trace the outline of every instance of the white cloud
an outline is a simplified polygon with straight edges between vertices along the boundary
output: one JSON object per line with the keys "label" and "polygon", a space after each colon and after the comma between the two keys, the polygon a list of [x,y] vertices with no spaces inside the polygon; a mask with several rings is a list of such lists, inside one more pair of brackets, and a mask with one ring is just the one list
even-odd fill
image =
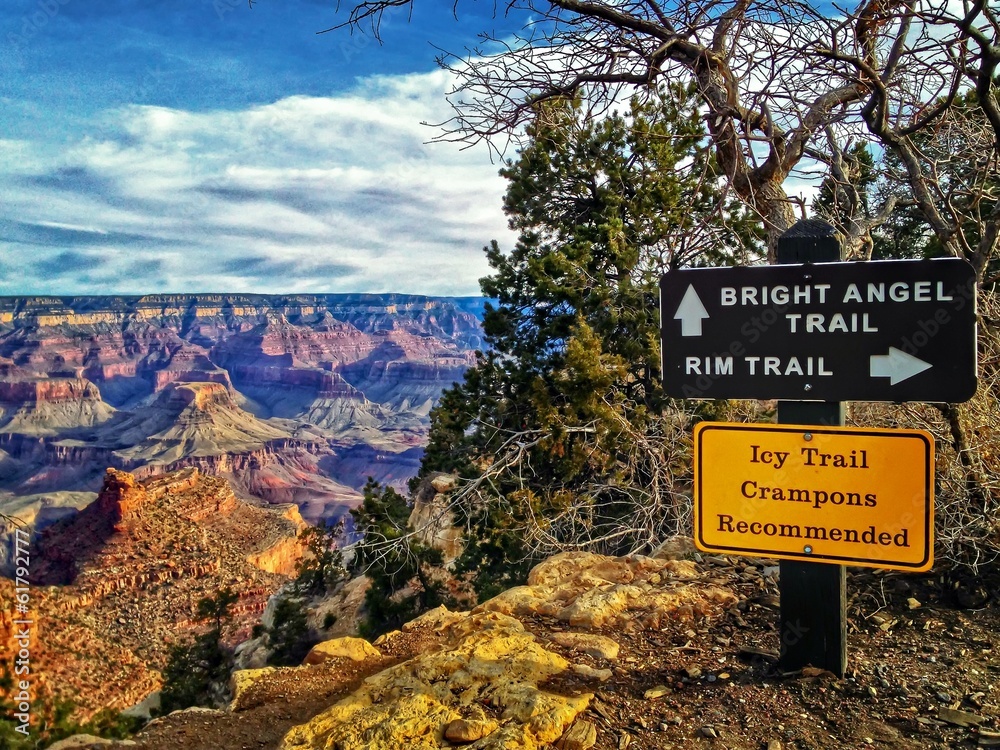
{"label": "white cloud", "polygon": [[344,95],[324,98],[296,96],[238,111],[196,112],[149,106],[131,106],[104,114],[78,140],[54,157],[45,143],[0,141],[0,248],[4,248],[0,294],[146,293],[160,291],[209,291],[303,292],[390,291],[433,294],[477,294],[477,279],[488,272],[481,247],[494,237],[507,247],[513,242],[500,206],[505,185],[484,149],[462,150],[450,144],[425,144],[436,132],[420,122],[439,122],[449,115],[444,95],[450,84],[445,72],[365,79]]}

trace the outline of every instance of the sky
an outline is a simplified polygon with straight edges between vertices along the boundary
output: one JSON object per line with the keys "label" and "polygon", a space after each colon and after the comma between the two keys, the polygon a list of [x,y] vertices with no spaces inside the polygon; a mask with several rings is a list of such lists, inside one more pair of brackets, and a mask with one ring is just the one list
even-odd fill
{"label": "sky", "polygon": [[485,27],[504,34],[520,25],[514,19],[494,18],[491,0],[463,2],[455,19],[451,0],[429,0],[385,16],[381,45],[371,36],[345,31],[317,34],[343,20],[332,0],[232,0],[4,0],[0,18],[0,295],[142,294],[168,292],[246,292],[269,293],[389,292],[441,295],[478,295],[478,279],[489,272],[482,249],[493,238],[509,249],[513,241],[500,205],[505,185],[486,149],[427,143],[439,131],[420,123],[444,121],[450,114],[444,95],[453,82],[433,62],[438,49],[461,50]]}

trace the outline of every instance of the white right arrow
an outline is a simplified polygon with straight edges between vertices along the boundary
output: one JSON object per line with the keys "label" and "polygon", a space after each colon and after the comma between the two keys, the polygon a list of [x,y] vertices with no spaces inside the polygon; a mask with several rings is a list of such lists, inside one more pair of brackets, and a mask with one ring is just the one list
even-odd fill
{"label": "white right arrow", "polygon": [[891,386],[931,368],[931,364],[890,346],[888,355],[871,355],[870,360],[870,377],[889,377]]}
{"label": "white right arrow", "polygon": [[694,337],[702,335],[702,321],[710,316],[693,286],[689,285],[674,316],[675,320],[681,320],[681,337]]}

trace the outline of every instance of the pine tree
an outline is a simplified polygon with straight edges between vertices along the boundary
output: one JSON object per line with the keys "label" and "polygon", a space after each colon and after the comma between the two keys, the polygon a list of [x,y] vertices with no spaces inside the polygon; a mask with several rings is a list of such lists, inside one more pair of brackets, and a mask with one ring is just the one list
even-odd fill
{"label": "pine tree", "polygon": [[211,629],[197,636],[191,642],[172,646],[168,656],[168,662],[163,671],[163,687],[161,693],[161,712],[165,714],[175,710],[197,705],[214,705],[218,700],[230,673],[233,657],[232,651],[222,643],[224,629],[231,620],[230,609],[239,596],[229,588],[223,588],[212,597],[204,597],[197,604],[198,619],[211,622]]}
{"label": "pine tree", "polygon": [[496,301],[485,309],[484,330],[489,349],[461,383],[446,393],[432,415],[431,436],[421,471],[457,471],[468,483],[459,523],[472,532],[457,568],[474,576],[481,595],[522,579],[535,552],[586,545],[612,554],[647,547],[679,521],[684,510],[677,506],[669,479],[671,457],[663,449],[674,437],[675,425],[661,416],[669,404],[660,387],[658,280],[661,274],[682,266],[747,262],[761,251],[759,225],[719,189],[711,158],[705,150],[701,118],[682,91],[643,102],[633,100],[627,113],[592,119],[574,101],[551,102],[538,109],[525,149],[502,172],[509,182],[504,206],[519,241],[508,255],[494,243],[485,249],[493,273],[481,282],[484,294]]}
{"label": "pine tree", "polygon": [[310,637],[305,606],[301,599],[292,595],[285,595],[278,599],[273,614],[271,627],[266,630],[269,653],[267,664],[274,666],[299,666],[315,643]]}

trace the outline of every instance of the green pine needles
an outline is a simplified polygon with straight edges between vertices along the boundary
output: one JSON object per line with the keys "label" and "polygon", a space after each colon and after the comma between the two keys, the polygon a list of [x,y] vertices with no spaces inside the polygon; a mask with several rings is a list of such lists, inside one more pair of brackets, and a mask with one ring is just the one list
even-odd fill
{"label": "green pine needles", "polygon": [[687,503],[682,494],[689,417],[663,396],[660,384],[658,281],[661,274],[682,266],[746,263],[763,253],[761,224],[725,192],[706,142],[702,119],[687,91],[674,90],[631,102],[627,112],[591,119],[576,101],[564,100],[538,106],[525,148],[501,171],[509,183],[504,207],[519,241],[508,254],[494,242],[484,250],[494,273],[480,281],[484,294],[497,302],[487,306],[484,328],[489,347],[462,382],[446,392],[432,415],[432,428],[420,475],[436,471],[456,472],[464,479],[453,498],[467,544],[456,569],[470,576],[482,597],[519,582],[538,557],[562,549],[588,549],[614,554],[650,549],[687,519]]}

